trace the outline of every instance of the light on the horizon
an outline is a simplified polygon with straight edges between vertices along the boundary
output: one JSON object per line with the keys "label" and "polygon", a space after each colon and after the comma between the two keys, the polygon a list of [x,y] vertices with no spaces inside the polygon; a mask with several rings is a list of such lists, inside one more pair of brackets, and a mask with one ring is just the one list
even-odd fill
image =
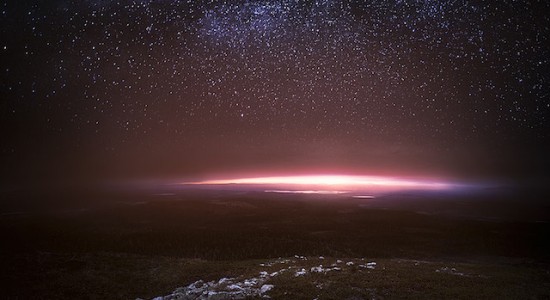
{"label": "light on the horizon", "polygon": [[334,195],[343,194],[347,193],[345,191],[325,190],[264,190],[264,192],[269,193],[293,194],[317,194],[324,195],[322,194],[330,195]]}
{"label": "light on the horizon", "polygon": [[446,182],[433,180],[417,180],[394,177],[372,176],[344,175],[295,175],[293,176],[250,177],[244,178],[222,179],[209,180],[194,182],[187,182],[183,184],[202,185],[262,185],[285,186],[316,186],[327,187],[331,190],[340,189],[381,188],[392,188],[429,189],[431,190],[451,188],[452,184]]}

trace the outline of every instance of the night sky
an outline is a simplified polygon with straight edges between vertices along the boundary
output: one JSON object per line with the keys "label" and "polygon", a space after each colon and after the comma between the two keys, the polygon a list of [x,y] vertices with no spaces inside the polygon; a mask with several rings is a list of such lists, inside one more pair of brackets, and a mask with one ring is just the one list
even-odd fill
{"label": "night sky", "polygon": [[94,179],[164,177],[196,177],[237,172],[285,173],[302,172],[431,175],[458,178],[504,178],[516,180],[547,177],[550,166],[550,1],[391,0],[387,1],[301,1],[53,0],[9,0],[1,2],[0,84],[1,172],[4,182],[52,179]]}

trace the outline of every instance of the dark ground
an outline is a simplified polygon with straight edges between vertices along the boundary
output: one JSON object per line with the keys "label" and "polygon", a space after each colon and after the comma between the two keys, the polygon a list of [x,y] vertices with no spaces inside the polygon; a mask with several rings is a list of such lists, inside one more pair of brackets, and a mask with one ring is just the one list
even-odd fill
{"label": "dark ground", "polygon": [[[175,288],[200,279],[210,280],[247,273],[260,261],[297,255],[338,258],[369,258],[392,266],[401,261],[422,261],[439,266],[451,264],[477,270],[488,281],[482,284],[466,281],[460,289],[452,294],[439,293],[442,289],[449,290],[449,286],[435,284],[433,267],[423,270],[392,268],[409,276],[400,277],[395,274],[380,274],[398,282],[371,283],[379,287],[378,298],[437,297],[471,297],[474,290],[481,290],[481,298],[550,298],[550,234],[549,201],[543,197],[529,197],[520,193],[509,195],[473,195],[401,194],[369,199],[353,199],[344,196],[290,195],[257,193],[181,191],[168,195],[155,195],[150,191],[132,192],[75,191],[63,193],[6,193],[0,210],[1,270],[2,299],[53,299],[57,298],[90,299],[131,299],[169,294]],[[308,298],[300,290],[289,286],[286,298]],[[330,294],[325,298],[338,299],[338,295]],[[425,283],[417,291],[418,283],[416,279]]]}

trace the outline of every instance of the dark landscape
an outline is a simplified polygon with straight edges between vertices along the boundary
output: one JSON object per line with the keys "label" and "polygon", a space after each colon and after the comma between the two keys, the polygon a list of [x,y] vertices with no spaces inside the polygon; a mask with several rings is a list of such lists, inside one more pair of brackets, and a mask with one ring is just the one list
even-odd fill
{"label": "dark landscape", "polygon": [[[290,261],[278,266],[293,266],[290,272],[267,281],[275,287],[266,294],[277,299],[315,299],[461,298],[542,299],[550,298],[550,220],[548,203],[519,194],[476,197],[435,193],[405,193],[370,199],[355,199],[341,195],[282,195],[273,193],[193,190],[160,195],[122,191],[99,192],[92,193],[61,195],[51,192],[39,195],[48,208],[23,205],[32,195],[11,194],[8,198],[22,207],[3,208],[0,220],[0,237],[3,242],[1,258],[3,297],[9,299],[45,299],[68,298],[99,299],[146,299],[169,294],[175,289],[200,280],[207,281],[258,275],[261,271],[277,272],[277,264],[268,268],[260,265],[285,259]],[[294,272],[320,265],[329,266],[339,260],[344,269],[323,274],[313,273],[295,277]],[[361,262],[377,262],[376,269],[360,269]]]}

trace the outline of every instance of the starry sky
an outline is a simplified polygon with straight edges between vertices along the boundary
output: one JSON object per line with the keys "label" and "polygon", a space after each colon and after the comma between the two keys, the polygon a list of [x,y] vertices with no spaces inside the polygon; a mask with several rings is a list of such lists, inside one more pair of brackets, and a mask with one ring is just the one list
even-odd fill
{"label": "starry sky", "polygon": [[0,2],[1,103],[0,112],[2,177],[13,181],[52,178],[80,178],[87,179],[156,176],[201,176],[234,172],[342,172],[346,173],[439,175],[461,178],[547,178],[550,168],[550,28],[550,4],[546,1],[409,0],[321,1],[238,0],[234,1],[122,0],[9,0]]}

